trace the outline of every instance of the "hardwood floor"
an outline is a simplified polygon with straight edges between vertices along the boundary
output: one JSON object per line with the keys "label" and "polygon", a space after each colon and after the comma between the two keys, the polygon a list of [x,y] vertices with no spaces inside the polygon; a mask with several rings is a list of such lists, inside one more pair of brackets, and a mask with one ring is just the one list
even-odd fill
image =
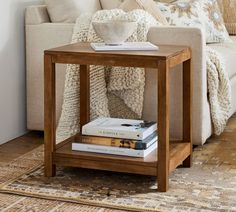
{"label": "hardwood floor", "polygon": [[43,132],[36,131],[32,131],[22,136],[12,140],[2,145],[0,145],[0,162],[9,162],[26,153],[43,144]]}

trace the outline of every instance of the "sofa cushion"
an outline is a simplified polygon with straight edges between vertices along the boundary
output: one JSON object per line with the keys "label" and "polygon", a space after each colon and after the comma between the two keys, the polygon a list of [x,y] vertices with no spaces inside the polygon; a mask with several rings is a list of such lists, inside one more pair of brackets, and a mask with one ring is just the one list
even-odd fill
{"label": "sofa cushion", "polygon": [[101,9],[100,1],[98,0],[86,0],[86,2],[83,0],[45,0],[45,1],[50,18],[52,22],[63,22],[74,23],[79,15],[85,12],[89,12],[92,13],[96,11]]}
{"label": "sofa cushion", "polygon": [[236,0],[218,0],[218,3],[220,7],[221,11],[223,15],[224,21],[227,29],[230,34],[236,35]]}
{"label": "sofa cushion", "polygon": [[211,47],[222,55],[224,61],[223,61],[225,65],[226,70],[228,73],[230,79],[232,79],[235,75],[236,77],[236,36],[231,36],[232,43],[208,44]]}
{"label": "sofa cushion", "polygon": [[191,1],[181,0],[177,0],[170,4],[166,3],[156,2],[161,10],[164,14],[171,25],[178,26],[187,26],[203,28],[206,33],[206,39],[207,43],[217,42],[221,42],[230,41],[229,36],[226,29],[216,0],[203,0]]}
{"label": "sofa cushion", "polygon": [[119,7],[122,2],[124,2],[124,0],[100,0],[102,9],[114,9]]}
{"label": "sofa cushion", "polygon": [[164,25],[168,25],[168,23],[165,17],[160,10],[157,5],[153,0],[125,0],[119,7],[119,8],[127,12],[136,9],[142,9],[146,11],[152,15],[152,16],[156,18],[156,20],[160,22]]}
{"label": "sofa cushion", "polygon": [[45,5],[31,5],[33,6],[28,6],[25,11],[25,24],[28,25],[35,25],[44,23],[49,22],[50,22],[50,19],[48,14],[47,9]]}

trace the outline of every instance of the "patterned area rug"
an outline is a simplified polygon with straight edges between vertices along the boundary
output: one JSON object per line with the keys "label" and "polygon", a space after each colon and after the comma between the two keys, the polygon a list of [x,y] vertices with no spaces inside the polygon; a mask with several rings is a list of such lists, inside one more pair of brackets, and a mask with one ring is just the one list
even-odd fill
{"label": "patterned area rug", "polygon": [[27,197],[16,195],[4,194],[0,194],[0,211],[3,212],[56,212],[125,212],[122,210],[115,210],[101,207],[97,207],[79,204],[71,203],[66,202],[49,200],[36,198]]}
{"label": "patterned area rug", "polygon": [[[54,209],[54,211],[113,211],[117,209],[140,211],[229,211],[236,211],[236,115],[230,121],[225,131],[221,136],[212,138],[203,146],[195,148],[194,153],[194,164],[191,169],[179,168],[171,175],[169,192],[161,193],[156,192],[157,185],[154,177],[118,173],[74,168],[68,168],[58,167],[57,176],[53,178],[45,178],[43,175],[43,168],[42,164],[43,156],[43,148],[42,146],[8,164],[0,164],[0,206],[0,210],[7,211],[10,203],[12,201],[11,211],[16,211],[23,207],[25,211],[32,211],[32,206],[37,211],[48,211]],[[20,194],[21,196],[11,194]]]}

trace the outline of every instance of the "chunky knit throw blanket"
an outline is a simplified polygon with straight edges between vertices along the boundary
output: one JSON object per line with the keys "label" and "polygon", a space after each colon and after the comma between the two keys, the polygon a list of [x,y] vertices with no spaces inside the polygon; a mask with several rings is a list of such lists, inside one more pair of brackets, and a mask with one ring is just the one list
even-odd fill
{"label": "chunky knit throw blanket", "polygon": [[[108,116],[126,118],[141,118],[144,97],[145,75],[144,69],[140,68],[108,67],[90,65],[90,118],[93,119],[99,116]],[[131,20],[137,22],[137,28],[129,39],[129,41],[146,41],[148,29],[152,26],[162,25],[148,13],[142,10],[134,10],[127,13],[118,9],[113,10],[104,10],[96,12],[94,15],[84,14],[78,18],[74,28],[72,39],[72,43],[79,42],[103,42],[95,33],[92,24],[93,21],[109,20]],[[229,117],[231,105],[230,88],[228,76],[224,70],[224,66],[220,57],[214,50],[207,48],[207,62],[208,84],[209,100],[212,120],[215,134],[220,134],[223,130]],[[79,66],[71,64],[67,66],[64,97],[61,116],[58,124],[56,136],[57,143],[79,132],[79,86]]]}
{"label": "chunky knit throw blanket", "polygon": [[206,49],[207,53],[207,71],[208,93],[208,98],[209,100],[211,117],[215,134],[218,135],[222,133],[230,116],[231,104],[231,90],[229,78],[227,72],[225,71],[225,67],[223,59],[220,54],[208,46]]}
{"label": "chunky knit throw blanket", "polygon": [[[96,66],[90,65],[90,118],[93,119],[99,116],[131,118],[141,118],[144,96],[145,76],[145,72],[143,68],[106,67],[100,66]],[[115,20],[129,20],[137,22],[137,28],[129,39],[129,41],[137,42],[146,41],[148,31],[151,26],[155,26],[162,25],[157,20],[144,10],[134,10],[127,13],[119,9],[112,10],[102,10],[97,12],[93,15],[86,14],[82,15],[78,18],[74,28],[72,39],[72,43],[77,42],[102,42],[95,32],[92,25],[92,21]],[[67,66],[63,105],[61,115],[57,129],[57,143],[79,132],[79,70],[79,66],[73,64]]]}

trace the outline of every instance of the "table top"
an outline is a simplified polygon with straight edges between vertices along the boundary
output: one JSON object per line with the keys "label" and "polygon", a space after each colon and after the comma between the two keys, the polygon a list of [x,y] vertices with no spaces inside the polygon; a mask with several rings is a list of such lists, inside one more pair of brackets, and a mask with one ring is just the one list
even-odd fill
{"label": "table top", "polygon": [[77,43],[71,44],[55,48],[49,49],[45,51],[45,54],[54,54],[52,55],[64,53],[77,54],[98,55],[105,56],[107,55],[112,56],[110,55],[119,56],[135,56],[154,57],[160,59],[167,59],[183,53],[188,53],[190,52],[190,48],[186,46],[163,45],[157,45],[159,46],[159,50],[149,51],[105,51],[99,52],[94,50],[90,45],[90,43],[83,42],[79,42]]}

